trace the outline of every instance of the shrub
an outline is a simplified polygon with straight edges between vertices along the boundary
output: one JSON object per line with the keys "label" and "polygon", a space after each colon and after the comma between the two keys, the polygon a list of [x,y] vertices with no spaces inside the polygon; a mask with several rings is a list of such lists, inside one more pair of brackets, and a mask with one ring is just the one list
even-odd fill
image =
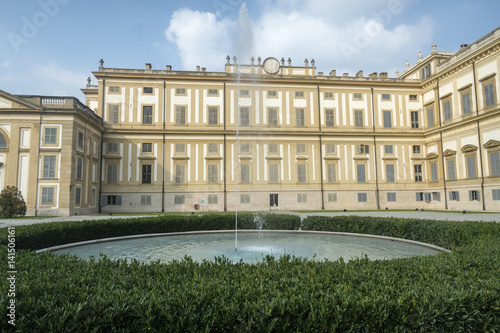
{"label": "shrub", "polygon": [[0,194],[0,217],[5,218],[9,218],[23,216],[26,214],[27,207],[21,192],[14,186],[6,186]]}

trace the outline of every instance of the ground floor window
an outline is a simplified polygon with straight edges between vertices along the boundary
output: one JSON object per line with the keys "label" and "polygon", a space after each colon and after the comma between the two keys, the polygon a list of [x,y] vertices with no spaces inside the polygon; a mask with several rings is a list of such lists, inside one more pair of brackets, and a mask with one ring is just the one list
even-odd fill
{"label": "ground floor window", "polygon": [[275,207],[278,206],[278,194],[270,194],[270,205],[271,207]]}
{"label": "ground floor window", "polygon": [[367,193],[358,193],[358,202],[367,202]]}

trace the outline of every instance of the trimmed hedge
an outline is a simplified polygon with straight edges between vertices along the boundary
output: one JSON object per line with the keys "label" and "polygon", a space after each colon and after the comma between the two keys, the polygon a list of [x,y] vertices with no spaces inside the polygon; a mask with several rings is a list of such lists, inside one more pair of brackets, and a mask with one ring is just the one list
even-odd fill
{"label": "trimmed hedge", "polygon": [[[260,264],[231,263],[225,257],[213,262],[196,263],[188,258],[168,264],[157,262],[146,264],[135,261],[113,261],[103,257],[86,261],[67,255],[57,256],[47,252],[37,256],[31,251],[20,251],[17,255],[17,331],[22,332],[349,332],[500,332],[500,225],[496,223],[427,221],[366,218],[314,218],[303,220],[303,229],[331,230],[347,232],[362,231],[390,236],[400,235],[421,241],[436,239],[436,245],[447,245],[454,252],[422,257],[374,261],[363,258],[350,261],[317,262],[286,256],[279,259],[268,257]],[[0,324],[1,332],[15,331],[5,318]],[[222,215],[210,220],[213,227],[221,225],[226,216]],[[5,310],[8,300],[3,292],[0,296],[0,306]],[[179,218],[178,227],[186,228],[191,222]],[[7,288],[7,279],[1,276],[0,288]],[[2,250],[0,260],[6,261],[6,249]],[[130,225],[145,223],[131,220]],[[39,224],[31,229],[48,232],[39,228]],[[242,217],[241,226],[246,225]]]}
{"label": "trimmed hedge", "polygon": [[[215,230],[231,230],[235,228],[235,214],[205,214],[203,215],[168,215],[153,217],[118,219],[92,220],[68,222],[42,223],[16,227],[16,249],[28,249],[35,250],[48,247],[82,241],[130,235],[192,231]],[[300,218],[294,215],[238,213],[238,229],[257,229],[256,219],[264,230],[293,230],[300,227]],[[0,244],[7,244],[7,229],[2,228]]]}

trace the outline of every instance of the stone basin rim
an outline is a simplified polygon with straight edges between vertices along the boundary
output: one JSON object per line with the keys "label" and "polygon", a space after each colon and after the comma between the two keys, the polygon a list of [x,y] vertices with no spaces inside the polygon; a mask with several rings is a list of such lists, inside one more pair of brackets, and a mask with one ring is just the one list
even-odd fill
{"label": "stone basin rim", "polygon": [[[174,232],[164,233],[142,234],[131,235],[96,239],[59,245],[36,250],[35,254],[37,254],[85,245],[108,242],[133,239],[159,237],[170,236],[197,235],[198,234],[214,234],[235,233],[235,230],[205,230],[203,231],[196,231]],[[435,250],[441,252],[451,252],[450,250],[431,244],[417,241],[400,238],[377,235],[340,232],[322,231],[298,230],[271,230],[249,229],[238,230],[238,233],[278,233],[301,234],[311,234],[332,235],[369,238],[376,239],[399,242],[417,245]]]}

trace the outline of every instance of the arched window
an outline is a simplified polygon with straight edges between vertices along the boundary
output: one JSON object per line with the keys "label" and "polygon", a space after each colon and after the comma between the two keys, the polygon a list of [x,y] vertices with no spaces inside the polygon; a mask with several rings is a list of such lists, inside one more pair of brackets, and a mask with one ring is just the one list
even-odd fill
{"label": "arched window", "polygon": [[7,148],[7,143],[5,138],[3,134],[1,132],[0,135],[0,148]]}

